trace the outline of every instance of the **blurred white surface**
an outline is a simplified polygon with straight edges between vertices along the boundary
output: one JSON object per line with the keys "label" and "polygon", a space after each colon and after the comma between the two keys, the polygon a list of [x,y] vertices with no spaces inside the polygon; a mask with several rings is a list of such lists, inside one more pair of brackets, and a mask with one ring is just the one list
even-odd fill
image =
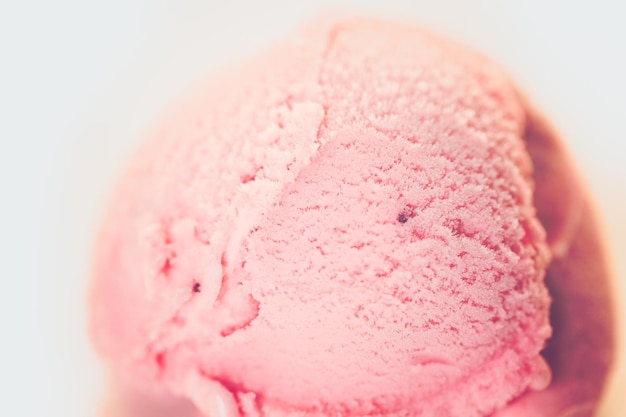
{"label": "blurred white surface", "polygon": [[[1,2],[0,8],[0,123],[1,153],[3,282],[0,321],[2,328],[0,387],[0,414],[14,416],[94,417],[104,384],[103,374],[90,348],[85,329],[85,302],[93,235],[110,187],[129,153],[169,100],[206,73],[214,72],[292,30],[330,5],[422,22],[477,47],[505,65],[561,130],[597,198],[603,214],[620,280],[622,299],[626,300],[626,140],[621,123],[626,119],[626,26],[622,23],[625,9],[619,2],[467,1],[321,1],[306,3],[283,0],[239,2],[140,0],[115,0],[107,2],[53,1]],[[608,413],[626,409],[625,404],[606,408]]]}

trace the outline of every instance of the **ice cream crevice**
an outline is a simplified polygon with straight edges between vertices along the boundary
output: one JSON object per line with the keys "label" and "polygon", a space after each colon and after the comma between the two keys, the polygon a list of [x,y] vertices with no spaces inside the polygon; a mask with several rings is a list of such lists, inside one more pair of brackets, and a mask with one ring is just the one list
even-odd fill
{"label": "ice cream crevice", "polygon": [[201,371],[190,372],[185,381],[191,398],[203,417],[240,417],[240,409],[235,395],[236,391],[233,391],[230,383],[226,380],[210,376],[205,374]]}

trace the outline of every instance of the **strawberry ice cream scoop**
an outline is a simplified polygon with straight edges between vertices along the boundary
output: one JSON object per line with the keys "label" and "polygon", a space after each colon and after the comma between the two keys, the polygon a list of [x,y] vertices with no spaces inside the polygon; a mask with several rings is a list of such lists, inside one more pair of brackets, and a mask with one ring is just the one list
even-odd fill
{"label": "strawberry ice cream scoop", "polygon": [[120,183],[99,240],[92,291],[92,331],[95,343],[120,381],[147,396],[190,400],[170,416],[237,417],[405,416],[485,417],[527,392],[543,390],[550,383],[550,370],[540,353],[551,333],[548,317],[550,298],[543,279],[552,254],[533,202],[532,164],[523,139],[526,126],[526,107],[502,71],[483,57],[413,26],[358,18],[320,21],[190,97],[162,122],[139,152]]}

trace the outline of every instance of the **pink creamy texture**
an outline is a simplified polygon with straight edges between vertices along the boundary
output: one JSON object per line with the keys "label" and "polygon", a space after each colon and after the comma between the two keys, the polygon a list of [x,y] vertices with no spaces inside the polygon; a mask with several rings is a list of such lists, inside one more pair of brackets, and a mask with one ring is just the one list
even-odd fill
{"label": "pink creamy texture", "polygon": [[531,163],[524,146],[525,110],[505,75],[485,58],[415,27],[357,18],[319,22],[200,92],[165,120],[138,154],[119,187],[101,235],[92,290],[92,330],[98,350],[111,361],[115,373],[133,385],[190,399],[201,415],[209,417],[410,416],[485,417],[528,389],[543,389],[551,374],[540,353],[551,331],[548,321],[549,296],[542,280],[550,254],[532,202]]}

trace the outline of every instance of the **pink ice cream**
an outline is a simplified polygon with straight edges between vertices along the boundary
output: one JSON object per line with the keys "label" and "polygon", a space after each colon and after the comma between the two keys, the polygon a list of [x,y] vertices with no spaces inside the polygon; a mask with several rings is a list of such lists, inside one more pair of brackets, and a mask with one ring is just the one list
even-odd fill
{"label": "pink ice cream", "polygon": [[164,121],[138,153],[119,186],[99,240],[92,293],[92,325],[94,341],[120,381],[152,396],[189,398],[188,411],[172,411],[170,416],[241,417],[399,416],[484,417],[528,391],[545,389],[550,380],[550,370],[540,353],[551,333],[548,317],[550,299],[543,279],[551,253],[533,203],[532,164],[523,139],[528,111],[502,70],[481,56],[415,27],[367,19],[320,20],[305,30],[192,96]]}

